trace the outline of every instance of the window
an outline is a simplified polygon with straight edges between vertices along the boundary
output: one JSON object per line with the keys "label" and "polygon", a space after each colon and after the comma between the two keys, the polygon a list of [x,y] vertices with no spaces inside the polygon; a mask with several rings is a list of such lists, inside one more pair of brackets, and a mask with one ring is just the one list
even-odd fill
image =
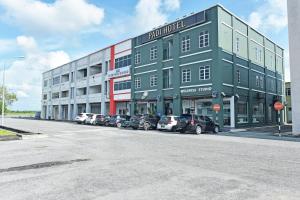
{"label": "window", "polygon": [[163,70],[163,87],[164,89],[169,88],[173,87],[172,86],[172,80],[173,70],[174,69],[171,68]]}
{"label": "window", "polygon": [[52,93],[52,99],[58,99],[59,97],[59,92],[55,92],[57,93]]}
{"label": "window", "polygon": [[51,85],[56,85],[60,83],[60,76],[56,76],[58,77],[54,77],[53,80],[53,84]]}
{"label": "window", "polygon": [[259,87],[259,76],[256,76],[256,87]]}
{"label": "window", "polygon": [[139,51],[137,51],[135,55],[135,64],[140,64],[141,62],[141,52]]}
{"label": "window", "polygon": [[74,93],[74,87],[71,87],[71,94],[70,95],[71,99],[74,99],[75,94]]}
{"label": "window", "polygon": [[182,53],[184,53],[190,51],[190,38],[188,35],[182,38],[182,47],[181,50],[182,48]]}
{"label": "window", "polygon": [[240,50],[240,39],[238,36],[236,39],[236,52],[239,52]]}
{"label": "window", "polygon": [[262,51],[263,50],[259,49],[259,62],[262,62]]}
{"label": "window", "polygon": [[273,79],[267,79],[269,80],[270,90],[273,90],[271,91],[275,92],[275,80]]}
{"label": "window", "polygon": [[183,69],[182,72],[182,83],[191,82],[191,70],[189,69]]}
{"label": "window", "polygon": [[44,94],[43,96],[43,100],[47,100],[47,94]]}
{"label": "window", "polygon": [[115,69],[116,69],[129,66],[131,65],[131,55],[126,55],[128,56],[125,56],[115,59]]}
{"label": "window", "polygon": [[209,80],[210,78],[210,66],[201,66],[199,72],[199,79],[202,80]]}
{"label": "window", "polygon": [[248,103],[243,101],[238,101],[237,104],[237,123],[240,124],[248,123]]}
{"label": "window", "polygon": [[136,89],[141,88],[141,78],[135,78],[135,87]]}
{"label": "window", "polygon": [[131,87],[131,81],[129,80],[125,81],[115,82],[114,85],[114,91],[125,90],[130,89]]}
{"label": "window", "polygon": [[260,76],[260,87],[263,88],[264,86],[264,77],[262,76]]}
{"label": "window", "polygon": [[237,82],[240,83],[241,81],[241,77],[240,74],[241,76],[240,70],[237,70]]}
{"label": "window", "polygon": [[157,86],[157,75],[151,75],[150,78],[150,87],[154,87]]}
{"label": "window", "polygon": [[74,82],[74,72],[71,72],[71,82]]}
{"label": "window", "polygon": [[153,46],[152,48],[151,46],[150,53],[150,60],[154,60],[157,59],[157,46]]}
{"label": "window", "polygon": [[291,88],[286,88],[286,96],[291,96]]}
{"label": "window", "polygon": [[255,47],[255,60],[258,61],[259,53],[258,54],[258,49],[259,48]]}
{"label": "window", "polygon": [[202,31],[204,32],[200,32],[199,39],[199,48],[201,48],[208,47],[209,45],[209,32],[207,31]]}
{"label": "window", "polygon": [[174,40],[169,40],[168,42],[164,44],[163,51],[163,60],[167,60],[172,58],[173,41]]}
{"label": "window", "polygon": [[48,80],[44,80],[44,82],[43,86],[46,87],[47,87],[48,83]]}

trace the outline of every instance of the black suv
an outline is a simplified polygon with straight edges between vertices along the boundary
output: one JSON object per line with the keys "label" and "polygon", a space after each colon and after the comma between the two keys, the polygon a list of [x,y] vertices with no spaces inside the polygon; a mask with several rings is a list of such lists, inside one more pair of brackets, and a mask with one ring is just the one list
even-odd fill
{"label": "black suv", "polygon": [[98,125],[104,126],[102,125],[108,126],[108,121],[109,123],[110,116],[101,115],[97,115],[96,118],[95,122],[97,126]]}
{"label": "black suv", "polygon": [[180,133],[190,132],[198,134],[202,134],[203,132],[207,132],[211,131],[215,133],[218,133],[219,131],[219,125],[214,123],[209,117],[205,116],[194,115],[188,114],[184,114],[180,116],[178,124],[178,129],[176,129],[180,131]]}
{"label": "black suv", "polygon": [[159,121],[159,117],[157,116],[146,114],[142,115],[136,115],[132,117],[131,116],[130,123],[130,127],[135,130],[138,129],[142,129],[147,130],[152,129],[156,129],[158,121]]}

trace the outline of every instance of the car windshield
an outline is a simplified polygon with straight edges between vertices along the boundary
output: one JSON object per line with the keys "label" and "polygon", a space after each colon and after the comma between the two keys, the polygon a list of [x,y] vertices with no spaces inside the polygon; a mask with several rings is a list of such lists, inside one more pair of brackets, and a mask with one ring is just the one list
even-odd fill
{"label": "car windshield", "polygon": [[83,115],[84,114],[79,114],[78,117],[82,117]]}
{"label": "car windshield", "polygon": [[180,119],[188,119],[188,120],[192,118],[192,115],[188,114],[182,114],[180,117]]}
{"label": "car windshield", "polygon": [[171,121],[171,117],[166,116],[162,116],[161,119],[161,121]]}

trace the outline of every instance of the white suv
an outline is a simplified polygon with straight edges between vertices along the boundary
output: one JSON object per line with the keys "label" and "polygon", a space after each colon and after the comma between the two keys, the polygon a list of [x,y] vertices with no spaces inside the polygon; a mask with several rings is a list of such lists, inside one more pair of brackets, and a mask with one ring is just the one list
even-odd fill
{"label": "white suv", "polygon": [[177,123],[179,118],[178,116],[168,115],[170,116],[162,116],[157,125],[157,129],[159,130],[176,131],[177,127]]}
{"label": "white suv", "polygon": [[75,122],[80,123],[85,123],[88,118],[92,116],[92,114],[90,113],[80,113],[79,115],[75,117]]}
{"label": "white suv", "polygon": [[92,115],[88,117],[85,122],[86,124],[95,125],[96,125],[96,119],[99,114],[90,114]]}

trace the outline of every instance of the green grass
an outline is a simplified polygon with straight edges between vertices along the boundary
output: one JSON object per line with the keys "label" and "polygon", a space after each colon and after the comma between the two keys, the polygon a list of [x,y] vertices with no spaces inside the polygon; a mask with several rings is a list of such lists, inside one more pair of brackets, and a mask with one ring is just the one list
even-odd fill
{"label": "green grass", "polygon": [[15,136],[16,134],[10,131],[6,130],[0,129],[0,136]]}
{"label": "green grass", "polygon": [[35,115],[35,111],[8,111],[4,114],[7,116],[12,117],[34,117]]}

